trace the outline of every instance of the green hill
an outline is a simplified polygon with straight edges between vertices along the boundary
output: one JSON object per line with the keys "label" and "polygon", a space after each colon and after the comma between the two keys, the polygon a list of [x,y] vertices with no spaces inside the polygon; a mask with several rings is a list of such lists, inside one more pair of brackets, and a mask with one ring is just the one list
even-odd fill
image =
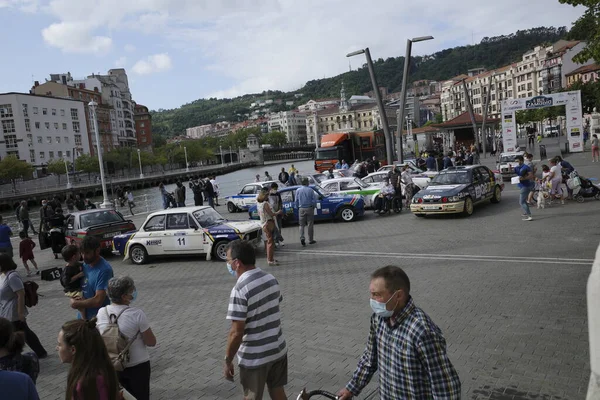
{"label": "green hill", "polygon": [[[478,44],[458,47],[443,50],[431,55],[413,57],[410,72],[410,81],[428,79],[441,81],[466,72],[469,69],[480,67],[491,69],[503,66],[520,60],[523,53],[538,45],[552,43],[567,36],[568,30],[564,27],[538,27],[504,36],[485,38]],[[267,93],[250,94],[230,99],[200,99],[176,109],[168,110],[152,111],[153,119],[153,134],[155,139],[184,134],[186,128],[225,120],[232,121],[245,120],[244,114],[248,113],[250,104],[258,99],[264,99]],[[294,100],[295,105],[301,104],[312,98],[338,97],[342,79],[348,94],[361,94],[372,90],[366,64],[357,70],[344,73],[333,77],[308,81],[300,90],[292,92],[268,91],[268,98],[287,100]],[[392,58],[374,60],[375,70],[379,84],[386,87],[392,92],[400,90],[403,72],[404,57],[390,57]],[[274,106],[273,111],[286,110],[285,106]],[[303,93],[302,98],[294,98],[297,93]]]}

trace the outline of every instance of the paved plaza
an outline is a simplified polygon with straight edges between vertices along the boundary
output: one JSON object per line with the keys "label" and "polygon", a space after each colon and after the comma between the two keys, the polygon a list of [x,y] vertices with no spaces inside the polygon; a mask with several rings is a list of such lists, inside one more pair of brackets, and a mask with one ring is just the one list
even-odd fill
{"label": "paved plaza", "polygon": [[[453,217],[417,218],[404,210],[401,215],[377,216],[370,212],[361,220],[351,223],[318,223],[315,228],[317,245],[301,248],[297,226],[284,228],[286,246],[275,254],[281,265],[268,268],[262,252],[257,265],[275,275],[281,284],[283,327],[289,348],[289,372],[288,397],[294,398],[303,387],[336,391],[347,383],[364,348],[370,315],[368,284],[371,271],[388,264],[403,266],[411,279],[413,299],[441,328],[447,340],[449,356],[461,377],[464,399],[584,399],[589,375],[589,360],[585,287],[600,236],[598,228],[600,201],[588,200],[583,204],[571,203],[533,211],[534,222],[521,222],[517,190],[508,183],[500,204],[479,205],[471,218]],[[132,275],[139,293],[135,304],[146,312],[160,345],[151,350],[152,399],[241,399],[239,380],[232,384],[222,377],[223,358],[229,325],[225,318],[230,290],[235,283],[224,263],[203,261],[203,257],[154,260],[146,266],[136,266],[117,257],[108,257],[116,275]],[[42,362],[37,386],[42,399],[63,399],[68,365],[61,365],[55,352],[56,338],[62,322],[75,317],[58,281],[40,283],[40,304],[30,310],[29,323],[52,355]],[[600,167],[590,163],[586,154],[569,158],[582,174],[600,177]],[[43,268],[63,265],[46,251],[36,253]],[[219,210],[233,219],[247,219],[247,213],[228,215],[222,206]],[[361,398],[376,388],[376,376]],[[134,221],[138,227],[145,217],[136,215]]]}

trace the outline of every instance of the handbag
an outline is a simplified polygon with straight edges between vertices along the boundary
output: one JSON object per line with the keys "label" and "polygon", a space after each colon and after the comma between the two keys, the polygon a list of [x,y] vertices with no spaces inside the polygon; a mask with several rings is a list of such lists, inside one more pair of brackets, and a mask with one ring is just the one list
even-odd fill
{"label": "handbag", "polygon": [[38,238],[40,247],[40,250],[44,250],[51,247],[50,239],[49,238],[48,233],[44,231],[40,231],[38,234]]}

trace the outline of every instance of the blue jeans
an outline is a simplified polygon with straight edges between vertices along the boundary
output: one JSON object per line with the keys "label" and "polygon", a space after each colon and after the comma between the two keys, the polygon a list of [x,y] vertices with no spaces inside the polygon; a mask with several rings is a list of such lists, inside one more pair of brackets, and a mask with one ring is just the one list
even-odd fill
{"label": "blue jeans", "polygon": [[521,188],[520,189],[520,194],[519,203],[524,212],[525,215],[530,216],[531,212],[528,204],[527,203],[528,196],[532,189],[531,187],[523,187]]}

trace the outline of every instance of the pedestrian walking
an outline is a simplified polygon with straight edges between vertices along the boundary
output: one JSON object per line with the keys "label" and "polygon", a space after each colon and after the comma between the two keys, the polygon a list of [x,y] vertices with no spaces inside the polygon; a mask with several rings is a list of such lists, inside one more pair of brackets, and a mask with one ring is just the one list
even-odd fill
{"label": "pedestrian walking", "polygon": [[23,331],[26,343],[36,354],[38,358],[43,358],[47,357],[47,353],[36,334],[29,328],[26,320],[28,313],[25,303],[25,294],[23,281],[16,271],[17,266],[13,259],[6,254],[0,254],[0,317],[8,319],[13,325],[16,331]]}
{"label": "pedestrian walking", "polygon": [[517,155],[514,160],[518,162],[518,164],[515,168],[515,172],[519,179],[518,187],[520,191],[519,203],[523,211],[523,221],[531,221],[533,220],[529,206],[527,202],[530,191],[534,188],[535,184],[534,180],[533,173],[530,167],[524,164],[524,157],[521,155]]}
{"label": "pedestrian walking", "polygon": [[272,210],[268,201],[269,195],[268,191],[266,189],[262,189],[257,197],[257,208],[263,233],[264,233],[266,238],[265,243],[268,265],[273,266],[278,265],[278,261],[274,257],[274,253],[275,247],[274,242],[275,220],[276,216],[280,214],[281,212],[276,213]]}
{"label": "pedestrian walking", "polygon": [[[534,178],[534,182],[535,182],[537,178],[537,174],[538,170],[536,165],[533,161],[533,154],[531,153],[526,153],[528,152],[524,153],[524,164],[528,166],[529,166],[532,171]],[[532,206],[534,202],[533,195],[534,197],[534,190],[531,190],[527,200],[530,206]]]}
{"label": "pedestrian walking", "polygon": [[318,200],[316,192],[308,186],[308,178],[303,178],[301,187],[296,190],[296,205],[299,211],[299,220],[300,238],[302,246],[306,246],[305,235],[305,226],[308,226],[308,232],[309,244],[315,244],[314,235],[314,211]]}
{"label": "pedestrian walking", "polygon": [[561,200],[561,203],[564,204],[564,199],[563,192],[561,187],[562,183],[562,177],[561,168],[556,159],[550,159],[550,169],[548,175],[544,179],[544,183],[550,184],[550,189],[549,193],[551,196],[551,200]]}
{"label": "pedestrian walking", "polygon": [[116,400],[122,398],[119,392],[117,375],[103,339],[96,327],[96,319],[88,320],[79,319],[69,321],[63,324],[57,338],[58,344],[56,348],[60,361],[64,364],[71,364],[67,378],[66,400],[85,400],[89,399],[110,400]]}
{"label": "pedestrian walking", "polygon": [[5,224],[1,215],[0,216],[0,254],[7,254],[12,260],[13,254],[13,249],[12,245],[11,240],[13,233],[9,226]]}
{"label": "pedestrian walking", "polygon": [[278,177],[279,181],[284,185],[285,185],[288,183],[289,177],[290,176],[288,172],[286,172],[284,166],[283,168],[282,166],[281,171]]}
{"label": "pedestrian walking", "polygon": [[254,248],[248,241],[236,240],[229,244],[227,252],[227,269],[237,280],[230,296],[227,317],[231,322],[225,356],[224,375],[226,379],[233,380],[234,376],[233,358],[237,355],[240,379],[245,399],[261,400],[263,398],[265,383],[272,400],[287,400],[284,388],[288,379],[288,370],[287,347],[281,328],[280,304],[282,299],[278,282],[273,275],[267,273],[255,266],[256,258]]}
{"label": "pedestrian walking", "polygon": [[49,205],[47,200],[42,200],[42,206],[40,209],[40,224],[39,231],[42,232],[46,232],[49,230],[48,226],[48,222],[50,218],[54,215],[54,209]]}
{"label": "pedestrian walking", "polygon": [[129,209],[132,216],[134,215],[133,210],[136,206],[134,202],[134,197],[130,189],[126,193],[127,200]]}
{"label": "pedestrian walking", "polygon": [[533,150],[535,141],[535,129],[531,127],[526,127],[527,136],[528,140],[528,149],[529,147],[532,151]]}
{"label": "pedestrian walking", "polygon": [[18,208],[19,220],[22,225],[22,230],[26,233],[28,233],[30,226],[33,233],[33,234],[37,234],[35,228],[31,223],[30,216],[29,212],[30,212],[27,202],[28,201],[22,200],[24,201],[21,201],[19,209]]}
{"label": "pedestrian walking", "polygon": [[598,135],[596,134],[592,134],[591,144],[592,156],[592,162],[599,162],[600,152],[599,142]]}
{"label": "pedestrian walking", "polygon": [[177,205],[177,207],[185,207],[186,194],[185,193],[186,189],[180,181],[177,181],[176,184],[175,194],[175,198]]}
{"label": "pedestrian walking", "polygon": [[61,208],[57,208],[54,214],[48,221],[49,234],[51,247],[56,260],[61,253],[62,249],[66,244],[65,232],[64,227],[64,223],[66,219]]}
{"label": "pedestrian walking", "polygon": [[81,243],[81,250],[83,257],[83,261],[84,283],[82,287],[83,299],[70,299],[72,309],[85,309],[85,315],[81,317],[87,320],[94,318],[100,308],[111,303],[107,295],[108,282],[113,276],[113,270],[110,264],[104,258],[100,256],[101,245],[99,239],[93,236],[86,236]]}
{"label": "pedestrian walking", "polygon": [[219,206],[218,197],[219,199],[219,186],[215,176],[213,176],[210,180],[210,182],[213,188],[214,196],[213,194],[214,200],[214,204],[215,206]]}
{"label": "pedestrian walking", "polygon": [[19,246],[19,255],[27,272],[27,277],[34,275],[29,268],[28,263],[30,260],[36,271],[35,274],[39,276],[39,270],[36,262],[34,256],[33,249],[35,248],[36,244],[27,236],[26,232],[22,231],[19,234],[21,240]]}
{"label": "pedestrian walking", "polygon": [[289,173],[289,176],[287,184],[289,186],[295,186],[299,183],[297,183],[296,175],[296,171],[294,170]]}
{"label": "pedestrian walking", "polygon": [[25,337],[23,332],[17,332],[10,321],[5,318],[0,318],[0,371],[17,371],[28,375],[35,385],[40,370],[38,356],[33,352],[22,353],[25,343]]}
{"label": "pedestrian walking", "polygon": [[461,399],[461,384],[458,374],[449,359],[446,350],[446,342],[440,329],[426,313],[416,305],[410,294],[410,280],[404,271],[396,266],[387,266],[376,270],[372,275],[369,288],[371,296],[370,303],[373,312],[370,322],[370,331],[366,346],[351,380],[338,394],[340,400],[347,400],[359,395],[369,382],[375,372],[379,372],[379,398],[383,400],[408,399]]}
{"label": "pedestrian walking", "polygon": [[272,182],[270,189],[268,199],[271,210],[277,215],[274,219],[275,225],[274,236],[275,246],[277,247],[285,245],[282,235],[283,211],[283,205],[281,196],[278,192],[278,185],[276,182]]}
{"label": "pedestrian walking", "polygon": [[108,329],[111,318],[115,317],[120,331],[131,343],[129,355],[129,359],[125,362],[123,371],[117,371],[118,381],[136,400],[150,400],[150,379],[151,373],[150,358],[147,347],[154,347],[157,341],[148,321],[146,314],[139,308],[131,305],[137,298],[137,290],[132,277],[125,276],[110,279],[108,283],[108,295],[111,301],[111,305],[101,308],[97,316],[97,328],[102,335]]}

